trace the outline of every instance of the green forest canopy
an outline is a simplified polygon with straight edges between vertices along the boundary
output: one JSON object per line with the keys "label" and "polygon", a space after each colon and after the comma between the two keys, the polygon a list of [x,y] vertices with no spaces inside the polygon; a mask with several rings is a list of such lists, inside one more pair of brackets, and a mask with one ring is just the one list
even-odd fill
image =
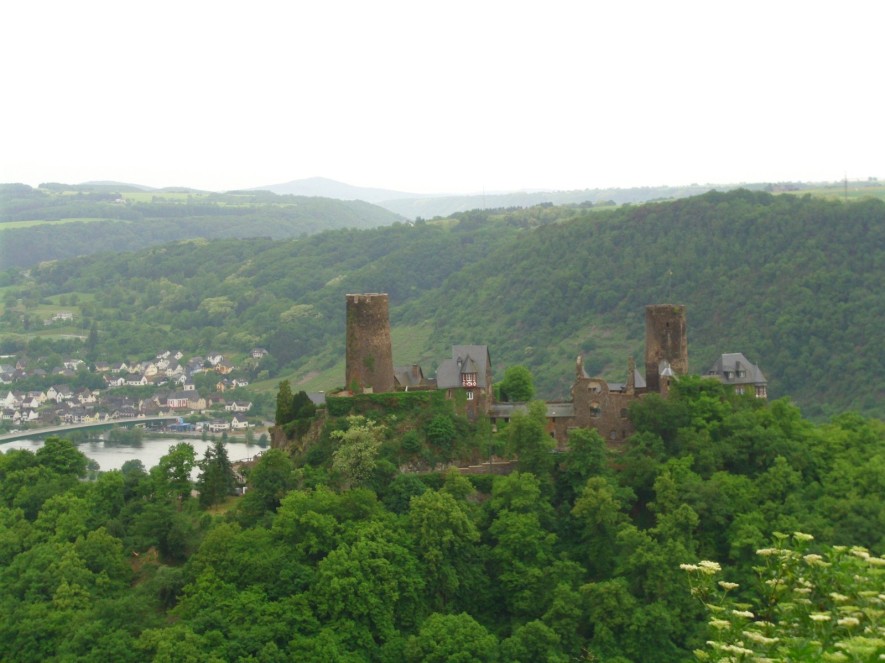
{"label": "green forest canopy", "polygon": [[[402,433],[412,420],[401,410],[376,411],[371,427],[381,443],[369,474],[338,473],[333,459],[349,428],[366,422],[331,417],[315,446],[291,457],[274,448],[249,470],[249,492],[219,508],[204,509],[185,483],[194,456],[182,444],[148,472],[136,460],[87,483],[85,457],[66,441],[53,439],[37,452],[13,451],[0,456],[0,643],[8,661],[79,660],[207,660],[550,661],[593,660],[651,663],[691,660],[693,650],[707,649],[716,661],[737,647],[766,656],[788,647],[793,660],[823,660],[842,651],[865,663],[885,653],[881,597],[885,544],[885,424],[846,413],[823,425],[810,424],[790,402],[735,397],[714,381],[686,378],[676,383],[668,400],[651,395],[630,408],[637,431],[617,458],[607,457],[603,440],[591,430],[574,430],[569,449],[545,466],[497,477],[398,473],[396,463],[426,447],[421,428]],[[785,538],[796,540],[799,552],[780,598],[763,582],[772,576],[764,550],[786,549]],[[521,427],[521,447],[544,446],[543,424],[532,441]],[[722,569],[707,587],[686,572]],[[790,613],[807,588],[814,609]],[[729,593],[723,612],[708,614],[722,589]],[[754,632],[753,642],[721,625]],[[814,615],[834,615],[822,629]]]}

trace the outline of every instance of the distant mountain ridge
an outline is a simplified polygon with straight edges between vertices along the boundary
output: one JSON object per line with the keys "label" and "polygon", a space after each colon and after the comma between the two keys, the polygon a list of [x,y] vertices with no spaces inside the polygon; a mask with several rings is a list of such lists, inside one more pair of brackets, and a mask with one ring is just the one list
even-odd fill
{"label": "distant mountain ridge", "polygon": [[248,191],[269,191],[278,195],[291,195],[325,197],[342,200],[360,200],[377,205],[408,219],[446,217],[456,213],[476,209],[492,209],[526,207],[542,204],[566,205],[589,204],[633,204],[657,200],[682,198],[701,194],[714,189],[729,190],[741,187],[756,190],[764,189],[765,184],[745,185],[701,185],[592,189],[551,191],[547,190],[498,191],[482,193],[424,194],[356,186],[323,177],[315,177],[248,189]]}
{"label": "distant mountain ridge", "polygon": [[432,197],[437,197],[433,194],[425,194],[411,193],[385,189],[355,186],[327,178],[319,177],[313,177],[283,183],[258,187],[248,190],[255,191],[270,191],[278,195],[317,196],[345,200],[359,200],[375,204],[387,201],[403,199],[418,199]]}
{"label": "distant mountain ridge", "polygon": [[278,239],[301,236],[331,229],[373,227],[401,222],[403,218],[386,209],[361,200],[348,201],[324,197],[281,196],[268,192],[208,193],[178,187],[146,191],[136,188],[125,189],[125,185],[92,183],[84,185],[45,184],[36,189],[24,184],[0,184],[0,264],[4,267],[27,267],[40,262],[104,252],[131,251],[171,241],[200,238],[263,237]]}

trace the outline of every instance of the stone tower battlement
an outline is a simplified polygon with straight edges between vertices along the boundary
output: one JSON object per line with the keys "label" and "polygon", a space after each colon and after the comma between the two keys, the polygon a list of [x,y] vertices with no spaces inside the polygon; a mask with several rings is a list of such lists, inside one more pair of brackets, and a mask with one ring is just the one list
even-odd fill
{"label": "stone tower battlement", "polygon": [[394,377],[389,318],[389,302],[387,293],[346,294],[346,388],[356,393],[372,392],[372,393],[394,392]]}
{"label": "stone tower battlement", "polygon": [[659,304],[646,306],[645,315],[646,330],[645,355],[646,387],[649,392],[659,392],[661,388],[661,373],[668,363],[673,374],[678,376],[688,374],[688,353],[686,329],[686,312],[685,305]]}

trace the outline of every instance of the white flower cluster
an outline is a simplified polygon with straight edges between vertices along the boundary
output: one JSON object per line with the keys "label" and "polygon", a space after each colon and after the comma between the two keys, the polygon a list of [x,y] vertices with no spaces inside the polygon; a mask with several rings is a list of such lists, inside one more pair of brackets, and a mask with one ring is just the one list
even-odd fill
{"label": "white flower cluster", "polygon": [[770,638],[765,636],[760,633],[753,631],[742,631],[742,634],[748,639],[763,645],[767,646],[778,643],[780,638]]}
{"label": "white flower cluster", "polygon": [[703,573],[708,575],[712,575],[716,573],[721,571],[721,567],[719,563],[712,561],[707,560],[703,560],[698,563],[699,570]]}

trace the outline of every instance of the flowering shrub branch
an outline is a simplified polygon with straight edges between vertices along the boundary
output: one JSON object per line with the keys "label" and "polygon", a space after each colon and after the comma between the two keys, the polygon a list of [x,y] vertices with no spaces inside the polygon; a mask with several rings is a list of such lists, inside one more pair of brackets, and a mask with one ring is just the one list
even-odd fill
{"label": "flowering shrub branch", "polygon": [[719,563],[708,561],[679,565],[688,575],[691,594],[702,602],[710,614],[707,649],[694,651],[697,658],[706,661],[758,662],[781,661],[833,661],[860,662],[885,661],[885,560],[860,547],[827,546],[811,553],[813,536],[796,531],[792,536],[776,533],[774,546],[755,551],[761,563],[754,567],[760,583],[754,591],[742,591],[738,584],[715,578],[721,571]]}

